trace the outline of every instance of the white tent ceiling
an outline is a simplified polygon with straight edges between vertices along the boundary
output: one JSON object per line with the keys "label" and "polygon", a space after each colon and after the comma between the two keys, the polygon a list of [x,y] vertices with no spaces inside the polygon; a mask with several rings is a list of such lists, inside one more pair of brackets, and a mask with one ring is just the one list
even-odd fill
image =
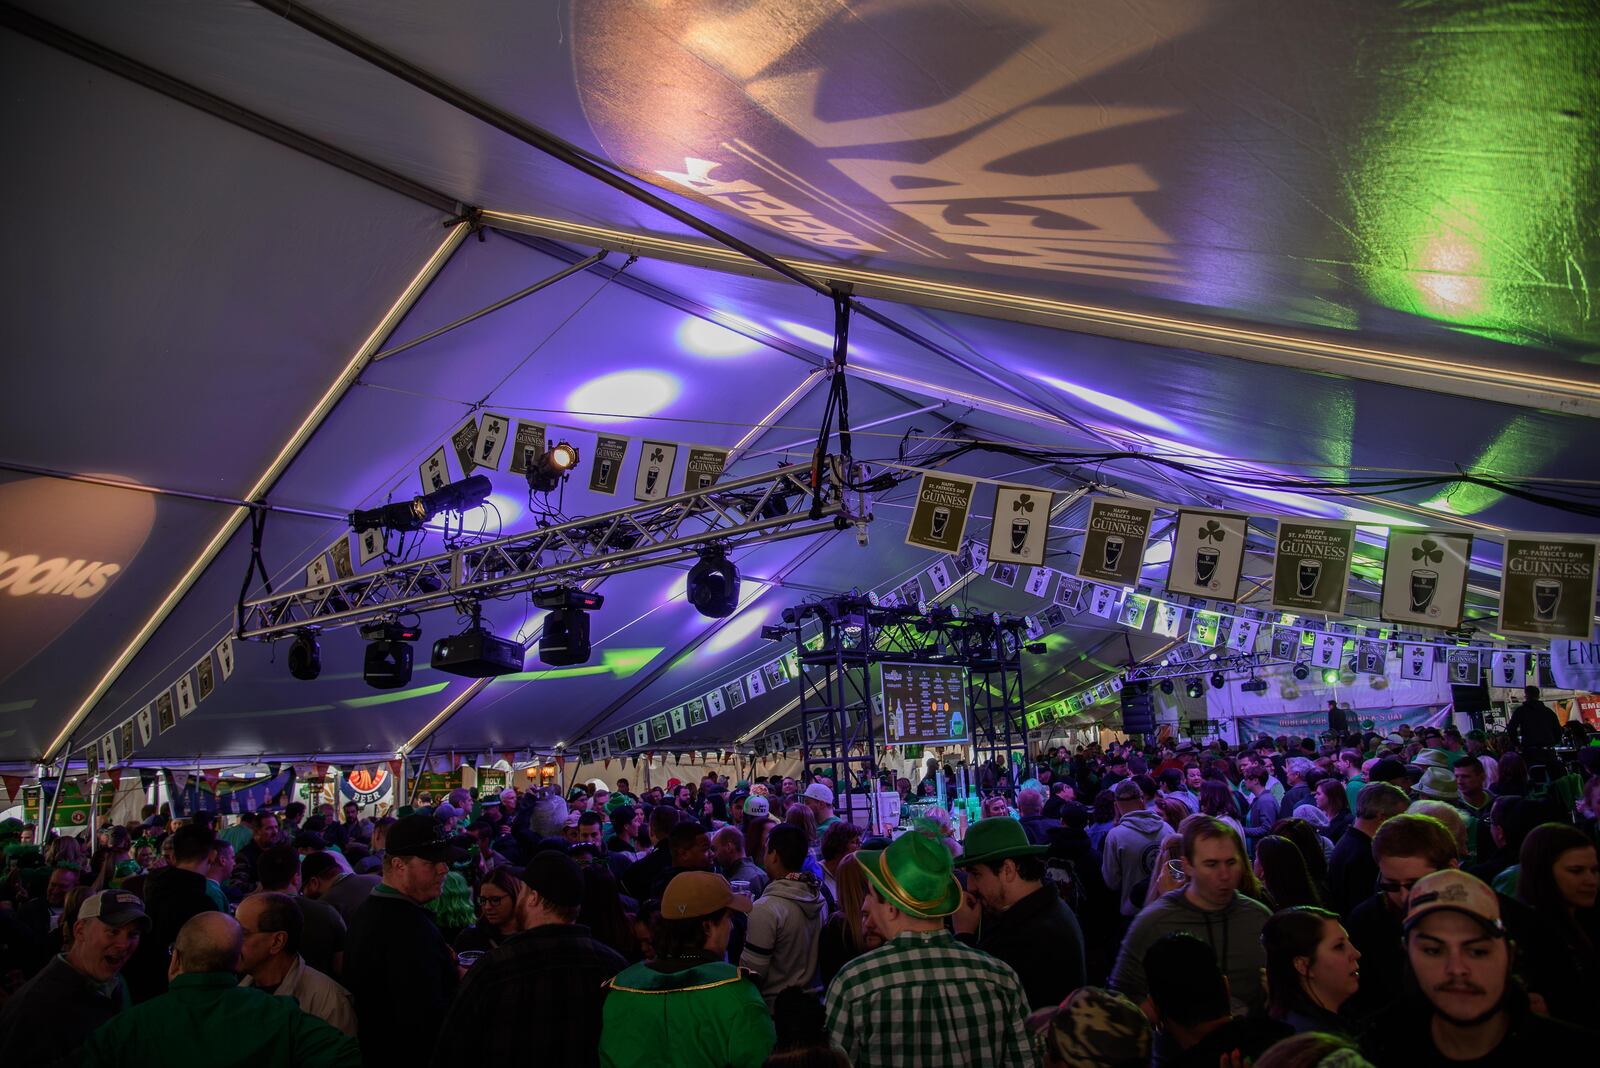
{"label": "white tent ceiling", "polygon": [[[1064,448],[1120,444],[1291,475],[1471,469],[1511,478],[1591,478],[1599,384],[1592,279],[1600,277],[1595,175],[1597,23],[1593,10],[1549,0],[1516,18],[1464,3],[1418,8],[1308,4],[1269,13],[1252,4],[817,3],[313,4],[309,10],[480,100],[615,164],[677,206],[762,249],[856,281],[868,304],[938,345],[943,356],[858,316],[850,336],[856,455],[890,459],[910,431]],[[0,551],[117,562],[120,569],[96,597],[0,597],[0,762],[36,760],[82,711],[75,747],[122,722],[227,634],[249,551],[247,528],[231,535],[182,597],[171,597],[242,498],[259,489],[274,511],[262,547],[276,587],[301,582],[306,562],[344,529],[335,517],[413,488],[416,468],[478,404],[572,427],[731,447],[828,357],[830,302],[738,258],[706,237],[251,2],[36,3],[0,8],[12,231],[4,251],[9,387],[0,398]],[[757,630],[800,597],[916,575],[930,557],[903,544],[905,487],[878,500],[870,547],[847,534],[755,548],[738,562],[757,591],[731,623],[712,626],[682,601],[682,569],[649,569],[607,581],[591,671],[494,682],[446,721],[433,744],[458,750],[555,744],[669,707],[772,655]],[[361,683],[359,638],[345,630],[324,637],[322,678],[297,683],[270,646],[241,646],[235,675],[139,759],[393,753],[460,697],[465,682],[424,669],[397,698]],[[976,452],[952,469],[1068,488],[1090,475],[1169,502],[1595,534],[1596,520],[1468,485],[1335,505],[1280,491],[1246,492],[1134,462],[1082,473]],[[1042,701],[1154,648],[1155,642],[1079,616],[1028,672],[1029,696]],[[359,350],[418,337],[601,248],[618,249],[601,265],[365,370],[300,448],[286,448]],[[814,389],[749,443],[735,474],[806,456],[826,391]],[[727,742],[779,711],[774,697],[684,739]],[[981,579],[962,590],[971,607],[1026,612],[1039,602]],[[441,265],[391,332],[372,332],[434,257]],[[531,522],[514,475],[496,485],[505,530]],[[449,248],[450,220],[471,207],[500,225]],[[488,609],[503,634],[535,625],[524,600]],[[564,508],[575,516],[616,506],[573,487]],[[177,493],[149,494],[42,474],[92,475]],[[423,620],[430,641],[457,624],[438,612]]]}

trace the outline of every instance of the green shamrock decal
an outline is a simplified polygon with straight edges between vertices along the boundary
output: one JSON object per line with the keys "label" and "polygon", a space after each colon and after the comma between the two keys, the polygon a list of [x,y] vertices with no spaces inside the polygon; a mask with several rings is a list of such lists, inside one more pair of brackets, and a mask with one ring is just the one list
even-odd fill
{"label": "green shamrock decal", "polygon": [[1205,525],[1198,533],[1198,537],[1202,540],[1220,543],[1226,536],[1226,531],[1214,520],[1208,520]]}
{"label": "green shamrock decal", "polygon": [[1411,554],[1414,562],[1425,561],[1435,563],[1441,563],[1444,559],[1444,552],[1432,539],[1423,539],[1420,546],[1413,548]]}

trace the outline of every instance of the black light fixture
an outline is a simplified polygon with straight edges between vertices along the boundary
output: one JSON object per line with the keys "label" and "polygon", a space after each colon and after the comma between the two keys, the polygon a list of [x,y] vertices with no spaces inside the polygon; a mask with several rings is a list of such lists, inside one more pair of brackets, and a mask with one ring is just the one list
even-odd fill
{"label": "black light fixture", "polygon": [[421,637],[420,627],[387,620],[382,620],[360,626],[361,636],[369,641],[364,657],[363,676],[368,685],[378,689],[394,689],[404,686],[411,680],[413,667],[413,654],[412,643]]}
{"label": "black light fixture", "polygon": [[1190,678],[1186,684],[1186,694],[1191,699],[1200,699],[1204,694],[1204,686],[1198,678]]}
{"label": "black light fixture", "polygon": [[775,625],[764,625],[761,629],[761,636],[764,640],[773,641],[781,641],[785,639],[789,633],[787,629],[783,627]]}
{"label": "black light fixture", "polygon": [[580,457],[578,448],[565,441],[553,444],[547,442],[547,447],[542,456],[527,466],[527,479],[530,489],[535,492],[547,493],[556,489],[578,464]]}
{"label": "black light fixture", "polygon": [[1162,693],[1169,696],[1173,694],[1175,690],[1175,686],[1171,679],[1164,679],[1159,683],[1159,687]]}
{"label": "black light fixture", "polygon": [[601,608],[604,598],[598,594],[572,588],[537,593],[533,598],[536,605],[550,610],[543,622],[539,644],[539,660],[552,666],[568,666],[587,662],[591,654],[589,612]]}
{"label": "black light fixture", "polygon": [[321,669],[319,645],[314,631],[308,630],[296,631],[287,657],[290,673],[294,678],[304,681],[311,681],[318,677]]}
{"label": "black light fixture", "polygon": [[720,547],[709,546],[701,551],[700,558],[689,572],[686,585],[688,600],[702,615],[713,618],[724,618],[732,614],[737,607],[740,584],[737,569]]}
{"label": "black light fixture", "polygon": [[1297,680],[1304,681],[1310,676],[1310,669],[1305,663],[1299,663],[1294,666],[1293,671],[1293,675]]}
{"label": "black light fixture", "polygon": [[475,475],[443,486],[426,495],[413,498],[409,501],[395,502],[372,509],[355,511],[349,515],[350,526],[357,531],[376,529],[404,532],[420,530],[433,516],[443,512],[462,512],[482,505],[492,491],[492,483],[487,476]]}
{"label": "black light fixture", "polygon": [[1241,692],[1260,693],[1265,693],[1268,687],[1265,680],[1253,676],[1248,680],[1240,685]]}
{"label": "black light fixture", "polygon": [[1225,685],[1226,679],[1224,674],[1221,670],[1212,672],[1210,679],[1211,687],[1219,689]]}

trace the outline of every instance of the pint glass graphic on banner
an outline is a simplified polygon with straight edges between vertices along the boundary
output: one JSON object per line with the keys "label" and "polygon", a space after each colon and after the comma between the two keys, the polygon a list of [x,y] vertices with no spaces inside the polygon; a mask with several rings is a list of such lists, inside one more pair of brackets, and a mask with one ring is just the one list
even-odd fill
{"label": "pint glass graphic on banner", "polygon": [[1562,585],[1559,581],[1551,579],[1538,579],[1533,582],[1532,586],[1534,613],[1535,619],[1542,623],[1553,622],[1556,617],[1562,593]]}
{"label": "pint glass graphic on banner", "polygon": [[1309,598],[1315,596],[1323,565],[1321,560],[1313,558],[1304,558],[1299,561],[1297,576],[1299,596]]}
{"label": "pint glass graphic on banner", "polygon": [[1103,548],[1103,566],[1108,571],[1116,571],[1125,545],[1123,537],[1116,535],[1109,535],[1104,539]]}
{"label": "pint glass graphic on banner", "polygon": [[645,484],[645,492],[652,495],[659,480],[660,474],[660,469],[656,466],[652,466],[647,469]]}
{"label": "pint glass graphic on banner", "polygon": [[[613,462],[609,459],[601,459],[599,466],[600,473],[599,478],[602,485],[610,485],[610,477],[613,466]],[[531,457],[532,450],[529,450],[530,456],[529,464],[532,466],[533,461]]]}
{"label": "pint glass graphic on banner", "polygon": [[1011,525],[1010,540],[1011,548],[1013,553],[1021,553],[1027,542],[1031,521],[1027,518],[1012,519]]}
{"label": "pint glass graphic on banner", "polygon": [[1418,646],[1411,646],[1408,655],[1410,663],[1410,677],[1421,678],[1428,658],[1428,650]]}
{"label": "pint glass graphic on banner", "polygon": [[1412,611],[1420,613],[1427,611],[1432,602],[1437,591],[1439,578],[1438,571],[1427,569],[1413,569],[1410,573],[1410,606]]}
{"label": "pint glass graphic on banner", "polygon": [[1196,550],[1195,563],[1196,584],[1203,587],[1216,588],[1215,576],[1221,555],[1219,550],[1211,547],[1202,547]]}
{"label": "pint glass graphic on banner", "polygon": [[930,532],[933,540],[942,542],[946,540],[945,535],[949,525],[950,511],[947,507],[939,506],[934,508],[932,514]]}
{"label": "pint glass graphic on banner", "polygon": [[1508,654],[1501,659],[1501,685],[1510,686],[1516,678],[1516,671],[1517,665],[1514,654]]}
{"label": "pint glass graphic on banner", "polygon": [[698,478],[698,489],[703,491],[711,485],[713,480],[711,475],[705,474],[701,474],[697,476]]}

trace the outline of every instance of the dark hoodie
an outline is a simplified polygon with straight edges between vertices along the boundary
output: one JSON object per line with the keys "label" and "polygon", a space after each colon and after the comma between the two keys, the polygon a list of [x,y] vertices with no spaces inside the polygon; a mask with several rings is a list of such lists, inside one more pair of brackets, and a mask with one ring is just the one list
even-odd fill
{"label": "dark hoodie", "polygon": [[1161,842],[1175,833],[1160,814],[1147,809],[1139,809],[1122,815],[1107,835],[1102,848],[1102,876],[1108,888],[1117,893],[1122,915],[1131,916],[1138,912],[1142,903],[1142,887],[1146,887],[1153,874]]}
{"label": "dark hoodie", "polygon": [[823,900],[816,878],[804,871],[770,882],[750,914],[740,966],[753,972],[768,1007],[772,1007],[779,993],[791,986],[809,987],[817,976],[818,942],[823,920]]}
{"label": "dark hoodie", "polygon": [[143,884],[145,912],[152,923],[123,972],[136,1004],[166,992],[169,961],[168,950],[175,940],[180,929],[192,916],[219,909],[206,891],[206,878],[203,874],[176,867],[164,867],[148,873]]}
{"label": "dark hoodie", "polygon": [[1232,996],[1254,1012],[1265,1008],[1265,993],[1261,978],[1266,962],[1260,934],[1271,913],[1265,906],[1237,892],[1227,907],[1217,911],[1202,910],[1187,899],[1184,888],[1167,893],[1140,912],[1129,928],[1110,979],[1110,987],[1128,995],[1136,1003],[1142,1002],[1149,990],[1144,971],[1144,956],[1151,946],[1164,935],[1182,931],[1193,935],[1210,945],[1224,974],[1228,979]]}

